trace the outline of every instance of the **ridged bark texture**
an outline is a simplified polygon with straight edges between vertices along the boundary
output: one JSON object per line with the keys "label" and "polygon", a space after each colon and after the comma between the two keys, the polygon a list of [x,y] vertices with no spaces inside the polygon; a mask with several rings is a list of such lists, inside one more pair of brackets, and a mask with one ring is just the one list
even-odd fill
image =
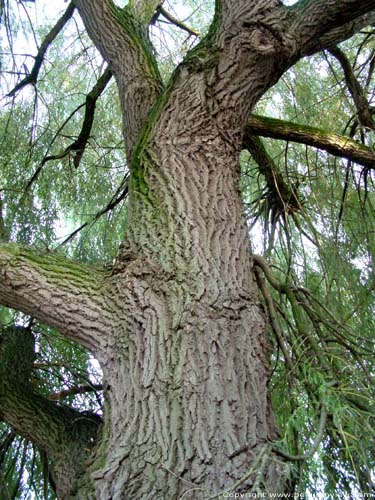
{"label": "ridged bark texture", "polygon": [[[247,231],[239,189],[239,166],[240,134],[229,139],[220,126],[220,120],[212,117],[204,76],[182,71],[180,87],[173,91],[137,155],[132,174],[127,239],[113,277],[113,288],[119,320],[110,344],[100,360],[104,369],[107,388],[107,434],[99,454],[106,460],[94,474],[99,499],[146,498],[205,498],[231,486],[246,475],[265,444],[276,438],[276,431],[268,398],[269,371],[266,326],[252,275]],[[260,489],[282,490],[282,471],[271,458],[258,481]],[[255,472],[240,487],[246,492],[256,483]],[[194,89],[187,98],[187,85]]]}
{"label": "ridged bark texture", "polygon": [[[271,453],[269,443],[278,436],[268,396],[269,367],[266,323],[257,293],[249,255],[249,240],[239,189],[239,155],[246,123],[255,103],[301,55],[321,50],[323,41],[346,37],[352,28],[339,30],[341,25],[361,17],[375,7],[375,0],[335,0],[302,0],[289,9],[277,0],[217,0],[215,19],[207,37],[189,53],[164,91],[144,25],[159,2],[131,2],[122,11],[110,0],[74,0],[90,36],[109,64],[117,80],[124,119],[125,142],[131,169],[126,238],[111,274],[72,264],[57,255],[41,256],[11,245],[0,246],[0,303],[19,309],[61,330],[64,334],[86,346],[100,362],[104,372],[105,398],[104,425],[90,419],[89,441],[79,441],[75,425],[88,420],[45,405],[36,397],[12,398],[9,379],[0,384],[0,417],[56,457],[60,499],[69,500],[97,500],[209,498],[228,488],[235,488],[234,493],[277,493],[285,491],[285,468]],[[102,433],[91,454],[91,437],[96,426]],[[41,433],[38,411],[49,433]],[[19,402],[23,398],[30,403],[25,411]],[[80,460],[72,460],[75,445]],[[54,445],[62,446],[57,457]]]}

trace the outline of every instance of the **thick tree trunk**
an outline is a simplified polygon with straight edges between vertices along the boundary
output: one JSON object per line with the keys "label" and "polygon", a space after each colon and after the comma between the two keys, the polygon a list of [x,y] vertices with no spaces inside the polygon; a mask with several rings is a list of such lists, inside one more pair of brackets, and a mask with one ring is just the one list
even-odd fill
{"label": "thick tree trunk", "polygon": [[[182,108],[178,124],[170,119],[179,103],[173,95],[174,105],[161,114],[145,141],[133,167],[127,237],[121,256],[114,269],[112,294],[116,299],[115,321],[108,346],[99,354],[104,373],[106,388],[105,434],[93,472],[97,500],[108,500],[156,498],[206,498],[233,485],[247,475],[270,441],[277,436],[268,396],[268,347],[265,321],[259,301],[251,267],[248,236],[239,190],[239,143],[227,138],[192,92],[189,110]],[[261,465],[238,487],[238,491],[249,491],[252,486],[264,490],[280,491],[283,487],[282,470],[266,452]]]}

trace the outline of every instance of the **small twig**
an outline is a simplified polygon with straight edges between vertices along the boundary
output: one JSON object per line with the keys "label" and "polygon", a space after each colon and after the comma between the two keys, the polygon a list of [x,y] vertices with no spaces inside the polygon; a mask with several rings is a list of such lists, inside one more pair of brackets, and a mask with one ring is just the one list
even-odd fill
{"label": "small twig", "polygon": [[194,487],[187,490],[186,490],[178,500],[182,499],[186,494],[192,491],[204,491],[203,489],[192,482],[183,478],[168,468],[163,465],[160,465],[160,468],[164,470],[175,477],[177,479],[185,483],[190,486]]}
{"label": "small twig", "polygon": [[162,7],[160,6],[158,10],[167,20],[179,28],[187,32],[191,35],[198,37],[200,37],[200,33],[193,29],[189,27],[181,21],[172,15],[168,12]]}

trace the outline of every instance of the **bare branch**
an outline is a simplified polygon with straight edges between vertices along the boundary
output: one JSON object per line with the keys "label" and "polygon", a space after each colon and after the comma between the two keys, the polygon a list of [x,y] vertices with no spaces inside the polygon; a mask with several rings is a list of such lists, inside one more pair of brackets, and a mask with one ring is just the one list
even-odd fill
{"label": "bare branch", "polygon": [[82,394],[86,394],[92,392],[99,391],[103,391],[103,384],[94,384],[92,385],[87,385],[72,387],[72,388],[53,393],[48,396],[49,401],[58,401],[67,397]]}
{"label": "bare branch", "polygon": [[12,91],[8,93],[8,97],[12,97],[20,90],[29,84],[36,84],[41,66],[42,66],[46,52],[51,44],[62,30],[66,24],[72,16],[75,8],[74,3],[75,2],[71,2],[66,10],[62,16],[57,22],[56,24],[43,40],[41,45],[36,56],[35,57],[35,61],[32,69],[29,75],[28,75],[17,84]]}
{"label": "bare branch", "polygon": [[96,102],[103,92],[113,75],[108,67],[101,76],[98,80],[95,85],[86,97],[85,110],[85,114],[81,130],[77,140],[72,143],[67,149],[69,151],[74,151],[76,154],[74,158],[74,166],[78,168],[83,154],[91,133],[92,127],[94,121]]}
{"label": "bare branch", "polygon": [[25,190],[29,190],[34,183],[38,178],[45,164],[50,161],[64,158],[73,152],[75,152],[73,162],[75,167],[78,168],[90,137],[95,115],[96,102],[103,92],[112,77],[112,73],[107,67],[103,74],[96,83],[89,93],[87,94],[85,104],[79,106],[70,114],[68,118],[59,129],[49,146],[50,148],[60,132],[74,115],[84,106],[85,108],[85,112],[81,130],[76,140],[61,152],[57,154],[45,156],[27,183]]}
{"label": "bare branch", "polygon": [[73,239],[78,233],[88,226],[94,224],[98,220],[104,215],[112,210],[124,200],[125,200],[128,195],[128,185],[129,175],[127,174],[122,181],[119,187],[107,205],[96,213],[91,220],[85,222],[71,233],[59,246],[63,246]]}
{"label": "bare branch", "polygon": [[172,15],[168,12],[162,7],[160,7],[159,11],[161,15],[171,23],[175,25],[177,27],[185,31],[189,34],[198,37],[200,36],[200,33],[193,29],[188,26]]}
{"label": "bare branch", "polygon": [[300,125],[290,122],[256,115],[252,115],[249,120],[245,130],[245,145],[247,135],[258,135],[271,138],[291,141],[304,144],[318,148],[337,156],[349,159],[368,168],[375,168],[375,153],[373,149],[357,142],[348,137],[324,131],[320,129],[304,125]]}

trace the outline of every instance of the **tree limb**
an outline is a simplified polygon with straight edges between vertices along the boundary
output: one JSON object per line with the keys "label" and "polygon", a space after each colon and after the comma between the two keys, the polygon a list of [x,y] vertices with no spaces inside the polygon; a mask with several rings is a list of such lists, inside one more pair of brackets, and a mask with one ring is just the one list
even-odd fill
{"label": "tree limb", "polygon": [[83,413],[66,406],[61,406],[49,400],[34,392],[30,379],[35,353],[34,338],[32,334],[27,328],[19,327],[10,327],[0,331],[0,417],[10,425],[17,433],[30,440],[45,451],[55,463],[65,462],[72,459],[71,454],[74,453],[79,456],[82,461],[95,443],[98,428],[101,424],[101,419],[93,414]]}
{"label": "tree limb", "polygon": [[143,23],[135,14],[131,6],[127,6],[123,9],[118,8],[111,0],[75,0],[75,2],[89,35],[104,58],[108,63],[118,85],[119,93],[123,114],[123,127],[127,154],[130,163],[133,150],[150,110],[162,92],[163,86],[151,44],[149,40],[146,27]]}
{"label": "tree limb", "polygon": [[244,145],[251,135],[257,135],[300,143],[315,147],[326,151],[337,156],[349,159],[368,168],[375,169],[375,153],[373,149],[357,142],[348,137],[328,132],[317,128],[262,116],[256,115],[252,115],[249,119],[246,128],[245,126]]}
{"label": "tree limb", "polygon": [[35,57],[35,61],[31,72],[14,87],[11,92],[6,95],[10,97],[14,96],[17,92],[29,84],[36,84],[38,78],[39,72],[44,60],[44,57],[49,47],[73,15],[75,7],[72,1],[62,16],[51,30],[44,39]]}
{"label": "tree limb", "polygon": [[73,162],[75,167],[78,168],[90,137],[95,115],[95,110],[97,101],[109,82],[112,76],[112,74],[108,67],[107,68],[86,97],[85,104],[81,104],[72,112],[59,129],[50,143],[49,148],[50,148],[64,127],[77,112],[84,106],[85,110],[84,117],[81,129],[77,139],[63,150],[59,153],[52,155],[47,155],[48,151],[38,167],[36,169],[26,185],[25,191],[28,191],[37,179],[42,171],[44,166],[47,162],[63,158],[73,152],[74,156]]}
{"label": "tree limb", "polygon": [[53,393],[48,396],[48,400],[53,401],[58,401],[70,396],[76,396],[74,395],[84,394],[97,391],[103,391],[103,384],[91,384],[89,385],[83,385],[72,387],[72,388]]}
{"label": "tree limb", "polygon": [[335,44],[348,38],[363,27],[372,23],[375,16],[375,0],[326,0],[301,0],[289,8],[292,21],[290,25],[288,36],[293,38],[296,44],[296,53],[297,57],[309,55]]}
{"label": "tree limb", "polygon": [[105,301],[103,295],[104,279],[107,273],[101,272],[69,260],[55,253],[41,253],[13,244],[0,244],[0,301],[3,305],[17,309],[36,318],[45,323],[56,328],[63,334],[88,348],[94,354],[104,340],[102,337],[104,316],[103,305]]}

